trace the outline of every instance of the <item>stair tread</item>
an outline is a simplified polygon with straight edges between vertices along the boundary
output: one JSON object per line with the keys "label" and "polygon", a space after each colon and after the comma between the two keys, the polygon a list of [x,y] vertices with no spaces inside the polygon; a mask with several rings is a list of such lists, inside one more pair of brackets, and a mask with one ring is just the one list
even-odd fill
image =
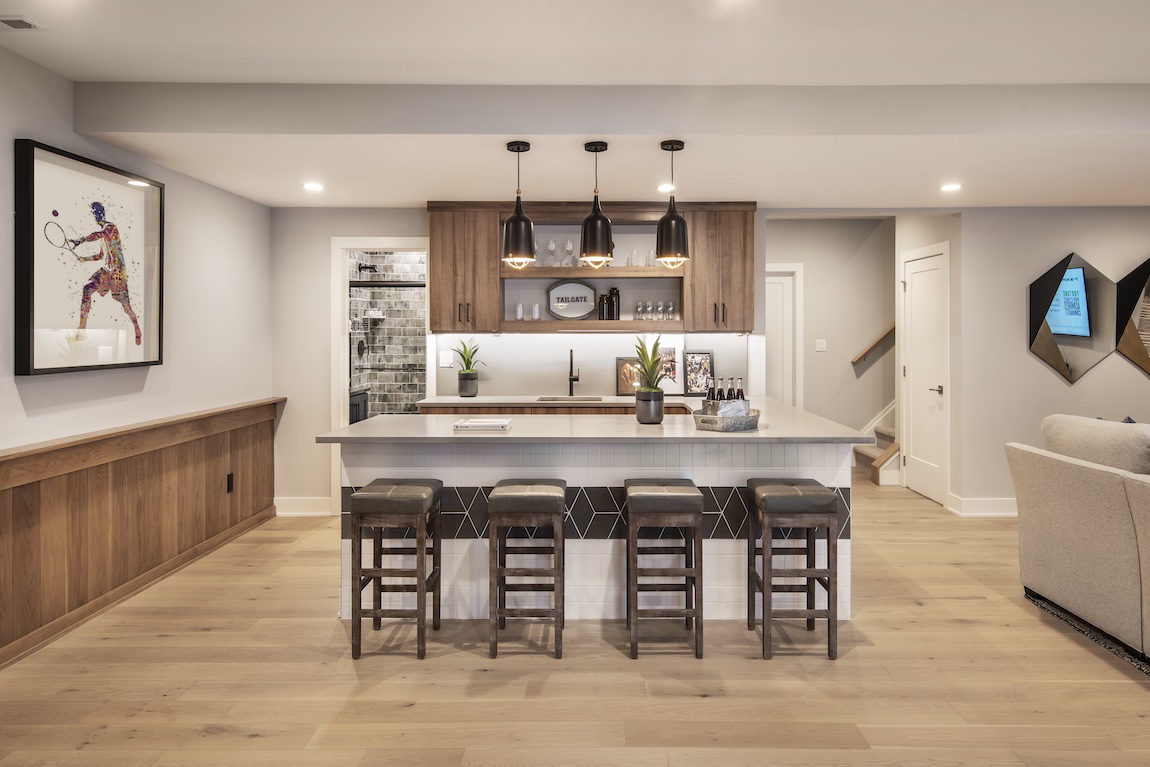
{"label": "stair tread", "polygon": [[854,447],[854,452],[867,456],[872,460],[880,456],[885,452],[885,448],[879,447],[873,445],[857,444]]}
{"label": "stair tread", "polygon": [[880,425],[875,427],[874,432],[875,430],[876,437],[880,436],[885,438],[890,442],[897,442],[897,430],[893,427],[884,426]]}

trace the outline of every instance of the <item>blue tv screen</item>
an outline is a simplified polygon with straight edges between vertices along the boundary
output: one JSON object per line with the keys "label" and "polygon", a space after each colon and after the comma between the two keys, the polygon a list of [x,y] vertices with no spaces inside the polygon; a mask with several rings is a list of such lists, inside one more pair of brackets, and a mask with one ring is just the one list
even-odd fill
{"label": "blue tv screen", "polygon": [[1046,321],[1054,334],[1070,336],[1087,337],[1091,336],[1090,329],[1086,283],[1083,267],[1066,268],[1059,289],[1052,302],[1046,317]]}

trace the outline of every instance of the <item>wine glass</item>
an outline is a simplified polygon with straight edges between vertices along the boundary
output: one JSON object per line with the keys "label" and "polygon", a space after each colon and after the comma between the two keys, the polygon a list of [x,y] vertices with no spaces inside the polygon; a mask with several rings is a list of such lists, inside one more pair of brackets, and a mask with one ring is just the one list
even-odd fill
{"label": "wine glass", "polygon": [[549,255],[548,264],[546,265],[552,266],[556,265],[556,259],[555,257],[557,249],[557,245],[554,239],[549,239],[546,249]]}
{"label": "wine glass", "polygon": [[573,256],[575,251],[575,247],[571,239],[567,238],[564,247],[565,257],[563,260],[563,266],[573,266]]}
{"label": "wine glass", "polygon": [[639,254],[637,249],[632,249],[630,253],[630,257],[627,265],[633,267],[640,266],[639,258]]}
{"label": "wine glass", "polygon": [[654,267],[656,265],[655,260],[655,253],[654,249],[650,249],[648,253],[646,262],[646,266],[650,267]]}

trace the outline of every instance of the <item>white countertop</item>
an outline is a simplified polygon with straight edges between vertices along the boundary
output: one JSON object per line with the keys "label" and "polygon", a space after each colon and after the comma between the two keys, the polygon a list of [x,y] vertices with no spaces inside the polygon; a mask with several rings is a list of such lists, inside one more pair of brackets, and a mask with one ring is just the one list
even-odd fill
{"label": "white countertop", "polygon": [[[602,396],[592,400],[580,399],[581,394],[571,398],[560,395],[550,395],[549,399],[541,401],[537,395],[504,395],[482,396],[475,397],[443,396],[430,397],[417,401],[415,406],[490,407],[495,406],[576,408],[580,407],[623,406],[635,406],[635,396]],[[685,397],[681,395],[669,395],[664,398],[665,405],[678,405],[698,409],[703,401],[701,397]]]}
{"label": "white countertop", "polygon": [[[639,424],[633,415],[510,415],[511,429],[505,432],[455,432],[452,427],[461,415],[380,415],[317,437],[319,443],[359,444],[408,442],[413,443],[488,443],[494,441],[513,443],[657,443],[665,441],[704,443],[873,443],[872,436],[771,399],[753,398],[750,405],[762,411],[757,431],[715,432],[696,429],[691,415],[665,415],[662,423],[657,425]],[[518,404],[534,401],[526,397],[477,397],[466,400]],[[421,401],[430,404],[448,404],[459,397],[436,397]],[[702,401],[689,398],[675,398],[695,408]],[[630,397],[604,398],[601,402],[587,403],[592,405],[605,403],[609,400],[634,401]]]}

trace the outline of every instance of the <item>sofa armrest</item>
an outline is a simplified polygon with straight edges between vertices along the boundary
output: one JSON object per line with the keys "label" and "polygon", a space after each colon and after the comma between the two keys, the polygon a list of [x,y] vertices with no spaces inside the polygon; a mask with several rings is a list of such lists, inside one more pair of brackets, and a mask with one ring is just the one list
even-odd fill
{"label": "sofa armrest", "polygon": [[1145,654],[1150,654],[1150,475],[1140,474],[1129,474],[1123,477],[1140,553],[1143,603],[1142,608],[1143,632],[1143,646],[1140,650]]}
{"label": "sofa armrest", "polygon": [[1006,444],[1006,455],[1017,495],[1020,575],[1023,585],[1136,649],[1142,650],[1142,603],[1141,570],[1136,536],[1124,486],[1126,472],[1017,443]]}

